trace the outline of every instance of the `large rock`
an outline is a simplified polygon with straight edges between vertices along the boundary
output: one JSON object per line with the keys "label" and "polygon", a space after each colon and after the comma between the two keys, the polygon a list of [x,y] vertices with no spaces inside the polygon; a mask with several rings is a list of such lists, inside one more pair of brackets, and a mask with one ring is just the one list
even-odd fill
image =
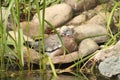
{"label": "large rock", "polygon": [[120,41],[118,41],[115,45],[108,47],[97,52],[95,56],[94,57],[95,60],[99,62],[99,61],[103,61],[99,64],[98,68],[101,74],[108,77],[111,77],[115,75],[120,74]]}
{"label": "large rock", "polygon": [[76,50],[77,50],[77,43],[76,43],[74,38],[69,36],[66,36],[61,39],[63,39],[63,43],[65,47],[68,51],[68,53],[70,53]]}
{"label": "large rock", "polygon": [[[14,40],[17,42],[19,37],[18,34],[18,32],[16,31],[9,31],[8,33],[10,34],[7,36],[7,40],[8,44],[10,43],[15,43]],[[29,37],[25,35],[23,35],[23,43],[29,41],[35,41]],[[10,36],[9,37],[9,35],[10,35]],[[14,44],[12,44],[12,45],[13,45]]]}
{"label": "large rock", "polygon": [[[80,59],[79,55],[81,55],[77,53],[79,52],[76,51],[74,52],[72,52],[72,53],[59,56],[56,56],[52,58],[53,64],[58,64],[65,63],[69,63],[76,60]],[[48,63],[49,65],[49,62]]]}
{"label": "large rock", "polygon": [[110,18],[110,13],[108,12],[100,11],[102,12],[98,12],[97,15],[96,15],[90,19],[87,23],[90,24],[97,24],[107,28],[107,30],[109,26],[113,34],[115,34],[118,30],[113,21],[113,18],[110,23],[110,24],[111,25],[107,26],[109,18]]}
{"label": "large rock", "polygon": [[98,65],[100,66],[98,67],[101,74],[108,77],[112,77],[114,75],[120,74],[120,55],[118,56],[114,56],[107,58],[102,62]]}
{"label": "large rock", "polygon": [[61,47],[62,46],[59,38],[57,35],[49,35],[49,37],[45,39],[45,49],[47,52],[51,52]]}
{"label": "large rock", "polygon": [[79,15],[75,17],[66,24],[68,25],[79,25],[86,21],[87,17],[86,15],[82,14]]}
{"label": "large rock", "polygon": [[106,12],[99,12],[97,15],[90,19],[87,23],[96,24],[104,26],[108,25],[107,24],[107,20],[109,19],[110,13]]}
{"label": "large rock", "polygon": [[89,11],[85,11],[77,16],[76,16],[65,25],[73,25],[77,26],[82,24],[83,23],[84,23],[91,18],[96,14],[95,10],[87,10]]}
{"label": "large rock", "polygon": [[[70,18],[72,18],[73,15],[72,8],[68,5],[64,3],[63,4],[59,4],[52,6],[49,7],[45,9],[45,19],[49,22],[54,26],[57,27],[62,25],[67,22]],[[36,23],[34,24],[39,24],[38,15],[37,13],[36,13],[33,18],[32,22]],[[49,26],[50,25],[45,24],[45,31]],[[42,9],[40,12],[40,14],[43,14],[42,13]],[[42,17],[42,15],[41,15],[41,19]]]}
{"label": "large rock", "polygon": [[81,11],[90,9],[96,6],[96,0],[78,0],[80,1],[76,0],[64,0],[64,2],[68,4],[72,7],[74,11]]}
{"label": "large rock", "polygon": [[96,11],[94,10],[87,10],[89,11],[85,11],[81,14],[83,14],[87,16],[87,20],[91,19],[92,17],[96,15]]}
{"label": "large rock", "polygon": [[92,24],[84,24],[82,25],[81,25],[77,27],[74,28],[74,36],[77,40],[81,40],[86,38],[90,38],[94,40],[95,42],[99,43],[106,42],[109,38],[108,33],[105,27],[101,26],[102,25]]}
{"label": "large rock", "polygon": [[[97,13],[98,13],[102,11],[104,11],[107,6],[107,4],[99,4],[101,5],[97,5],[94,9],[96,12]],[[104,6],[104,7],[103,8],[103,6]]]}
{"label": "large rock", "polygon": [[[44,47],[45,45],[45,51],[50,57],[54,57],[55,56],[64,54],[64,50],[62,46],[61,42],[58,36],[56,34],[54,35],[50,35],[46,38],[45,39],[44,41],[45,43]],[[67,51],[67,53],[70,53],[76,50],[77,50],[77,43],[76,43],[74,38],[69,36],[65,36],[61,37],[64,47]],[[42,41],[39,41],[31,44],[34,49],[38,51],[40,50],[38,49],[42,49]]]}
{"label": "large rock", "polygon": [[114,51],[113,46],[109,46],[109,47],[102,49],[98,51],[97,52],[95,56],[94,57],[95,60],[98,61],[102,61],[109,57],[110,57],[114,54],[116,54],[116,51]]}
{"label": "large rock", "polygon": [[39,24],[37,24],[33,22],[29,22],[25,21],[26,22],[22,22],[21,21],[20,26],[22,29],[24,34],[32,38],[36,36],[40,36],[42,33],[40,29],[39,28]]}
{"label": "large rock", "polygon": [[[79,51],[72,52],[68,54],[63,55],[55,56],[51,58],[54,64],[67,63],[73,62],[73,61],[81,59],[81,58],[86,56],[90,54],[91,53],[92,53],[98,49],[99,47],[96,43],[95,41],[94,43],[94,41],[90,39],[85,39],[87,40],[83,40],[80,44],[79,49]],[[56,53],[62,51],[60,49],[56,52],[55,50]],[[71,48],[73,48],[72,46]],[[52,54],[54,54],[53,52]],[[69,43],[69,42],[68,41],[68,43]]]}
{"label": "large rock", "polygon": [[29,64],[29,62],[34,63],[38,63],[40,59],[40,55],[42,59],[42,55],[37,52],[34,50],[30,48],[24,47],[23,48],[24,60],[24,62],[28,62]]}
{"label": "large rock", "polygon": [[81,54],[81,57],[84,57],[90,54],[91,53],[95,52],[98,48],[99,50],[99,47],[97,43],[91,39],[86,39],[82,41],[79,45],[79,54]]}
{"label": "large rock", "polygon": [[112,56],[120,55],[120,41],[118,41],[114,46],[110,46],[101,50],[98,51],[94,57],[95,60],[98,61],[103,61],[107,58],[111,57]]}
{"label": "large rock", "polygon": [[[50,35],[49,37],[45,39],[45,47],[47,52],[51,52],[59,48],[62,48],[62,45],[60,40],[58,36],[56,35]],[[67,36],[63,36],[65,37],[61,37],[61,38],[63,42],[64,47],[69,51],[67,52],[72,52],[76,50],[77,49],[77,45],[74,38]]]}
{"label": "large rock", "polygon": [[[42,59],[42,56],[44,55],[40,54],[33,49],[23,46],[23,56],[24,62],[31,63],[33,63],[38,64],[40,59]],[[16,48],[15,47],[14,52],[16,52],[16,55],[18,55],[19,57],[20,53],[19,55]],[[17,56],[15,56],[15,57],[16,57]]]}

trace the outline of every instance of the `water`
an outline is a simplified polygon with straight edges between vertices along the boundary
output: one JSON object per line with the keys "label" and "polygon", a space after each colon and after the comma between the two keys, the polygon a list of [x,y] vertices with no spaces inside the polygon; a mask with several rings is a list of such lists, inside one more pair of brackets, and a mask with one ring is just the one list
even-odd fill
{"label": "water", "polygon": [[83,76],[79,77],[77,77],[73,75],[67,73],[65,74],[59,74],[57,78],[56,78],[51,74],[52,73],[48,71],[47,73],[40,73],[40,71],[38,70],[29,71],[25,70],[27,71],[16,71],[2,72],[0,74],[0,80],[120,80],[119,76],[117,77],[118,76],[114,76],[111,78],[106,77],[100,74],[98,70],[95,70],[94,75],[95,76],[91,75],[88,76],[87,74],[87,78],[89,79],[84,79]]}
{"label": "water", "polygon": [[15,71],[17,72],[12,72],[4,73],[3,76],[0,76],[2,78],[0,80],[79,80],[78,77],[77,77],[70,75],[62,75],[64,74],[59,75],[57,76],[59,77],[55,78],[54,77],[51,73],[47,72],[49,73],[43,73],[43,74],[38,71],[34,71],[28,72],[29,71],[19,72]]}

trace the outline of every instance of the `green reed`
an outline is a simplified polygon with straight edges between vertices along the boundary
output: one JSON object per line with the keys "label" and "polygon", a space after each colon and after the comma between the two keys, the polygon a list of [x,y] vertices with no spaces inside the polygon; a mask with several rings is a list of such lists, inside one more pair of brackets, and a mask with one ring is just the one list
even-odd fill
{"label": "green reed", "polygon": [[[113,33],[110,26],[113,19],[113,16],[116,9],[120,6],[120,2],[115,2],[117,1],[112,0],[114,3],[115,4],[111,11],[110,15],[107,21],[107,30],[109,33],[110,38],[106,44],[106,46],[110,45],[114,45],[117,41],[117,36],[120,35],[120,34],[119,30],[116,34],[113,34]],[[119,29],[119,26],[118,27]]]}
{"label": "green reed", "polygon": [[[18,65],[20,70],[23,70],[24,66],[24,61],[23,46],[24,48],[23,42],[24,44],[23,34],[20,23],[20,18],[21,20],[20,16],[21,14],[20,5],[21,1],[24,5],[24,7],[27,3],[27,7],[30,9],[27,10],[28,16],[27,15],[26,19],[28,23],[28,25],[26,27],[26,32],[30,31],[29,30],[30,15],[30,11],[32,7],[31,4],[31,0],[25,1],[27,0],[12,0],[7,3],[7,7],[6,14],[5,13],[3,18],[2,15],[3,17],[2,10],[2,1],[0,1],[0,71],[3,71],[8,70],[9,64],[9,62],[13,62],[17,65]],[[45,24],[44,26],[45,20],[45,9],[47,6],[56,4],[61,2],[62,1],[58,0],[55,2],[49,3],[48,1],[47,3],[45,2],[49,0],[43,0],[43,2],[42,6],[37,2],[40,0],[35,0],[35,2],[34,2],[36,6],[36,11],[38,15],[39,24],[38,28],[39,26],[39,33],[43,32],[42,33],[42,45],[43,51],[42,49],[43,53],[43,58],[45,58],[47,59],[41,59],[41,53],[39,50],[40,64],[40,71],[43,70],[41,71],[46,71],[46,64],[49,60],[54,77],[56,78],[57,76],[54,66],[51,59],[48,56],[46,57],[45,53],[44,38],[44,28]],[[12,27],[14,31],[15,39],[8,33],[6,29],[8,21],[9,11],[11,15],[11,21]],[[8,55],[10,54],[11,55],[15,56],[19,61],[20,62],[16,62],[11,59],[12,58],[8,56],[7,62],[7,66],[5,68],[5,54]],[[9,47],[7,46],[10,44],[12,44],[14,47],[15,51]],[[29,56],[28,67],[30,67],[30,62],[31,60],[29,55],[28,58]],[[7,41],[7,39],[8,35],[11,39],[11,42]],[[42,18],[41,16],[40,9],[42,9]],[[16,34],[16,31],[18,31],[18,34]],[[28,51],[29,53],[29,48]],[[17,25],[17,29],[16,27]],[[19,37],[16,37],[17,36]],[[19,39],[16,39],[17,38]]]}
{"label": "green reed", "polygon": [[[8,43],[6,42],[6,36],[7,36],[7,33],[6,33],[6,26],[7,26],[8,15],[9,16],[9,10],[10,10],[13,4],[13,1],[10,2],[10,5],[8,6],[7,11],[5,12],[4,15],[2,14],[2,6],[1,5],[2,5],[2,1],[0,1],[0,12],[1,14],[0,14],[0,62],[2,63],[0,64],[0,70],[5,70],[5,65],[4,65],[4,55],[6,53],[6,50],[7,50],[7,44],[6,43]],[[3,17],[4,16],[4,17]]]}

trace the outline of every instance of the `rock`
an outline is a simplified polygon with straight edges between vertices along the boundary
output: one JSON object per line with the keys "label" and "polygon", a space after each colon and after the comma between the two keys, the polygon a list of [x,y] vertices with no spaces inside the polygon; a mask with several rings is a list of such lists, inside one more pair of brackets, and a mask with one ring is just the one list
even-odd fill
{"label": "rock", "polygon": [[100,43],[106,42],[109,38],[108,33],[105,27],[101,26],[102,25],[92,24],[85,24],[81,25],[77,27],[74,28],[74,33],[73,34],[76,40],[77,39],[79,41],[85,39],[86,38],[90,38],[94,40],[95,42]]}
{"label": "rock", "polygon": [[91,53],[95,52],[98,48],[99,50],[99,47],[96,42],[91,39],[86,39],[82,41],[79,45],[79,51],[78,49],[79,53],[80,55],[81,53],[81,57],[84,57],[90,54]]}
{"label": "rock", "polygon": [[[55,56],[51,58],[54,65],[55,64],[68,63],[73,62],[77,60],[81,59],[81,56],[84,56],[79,53],[77,52],[79,51],[76,51],[68,54],[63,55]],[[49,65],[49,61],[47,64]]]}
{"label": "rock", "polygon": [[96,24],[101,25],[105,27],[106,27],[107,23],[107,21],[109,18],[110,13],[106,12],[99,12],[97,15],[90,19],[87,23]]}
{"label": "rock", "polygon": [[[72,7],[74,11],[81,11],[90,9],[96,6],[97,4],[96,5],[96,0],[78,0],[80,1],[76,0],[64,0],[64,2],[68,4]],[[91,4],[92,4],[92,5],[91,6]]]}
{"label": "rock", "polygon": [[86,15],[87,19],[88,20],[92,18],[92,17],[96,15],[96,11],[94,10],[87,10],[89,11],[84,11],[82,14]]}
{"label": "rock", "polygon": [[68,53],[70,53],[77,50],[78,46],[77,48],[77,43],[76,43],[74,38],[69,36],[66,36],[62,38],[63,40],[63,42],[65,47],[68,51]]}
{"label": "rock", "polygon": [[45,41],[45,51],[47,52],[51,52],[61,47],[62,47],[59,37],[56,35],[48,35],[50,36],[46,38]]}
{"label": "rock", "polygon": [[[110,13],[108,12],[106,12],[102,11],[104,12],[99,12],[97,15],[90,19],[87,23],[90,24],[97,24],[102,26],[108,28],[107,24],[110,17]],[[113,21],[113,20],[112,18],[110,25],[109,26],[113,34],[115,34],[118,30],[118,29],[115,25]]]}
{"label": "rock", "polygon": [[117,24],[119,19],[119,14],[118,10],[115,10],[113,17],[114,23]]}
{"label": "rock", "polygon": [[[29,62],[38,64],[37,63],[39,62],[40,58],[40,56],[39,58],[40,54],[37,54],[39,53],[34,50],[30,48],[24,47],[23,48],[24,58],[24,62],[28,62],[29,64]],[[41,56],[42,56],[42,55],[41,54]]]}
{"label": "rock", "polygon": [[54,58],[52,57],[63,55],[64,52],[62,48],[58,48],[60,49],[57,49],[51,52],[45,52],[49,57]]}
{"label": "rock", "polygon": [[[50,56],[53,57],[57,55],[61,55],[64,54],[64,48],[63,48],[61,43],[60,40],[57,35],[50,35],[50,37],[47,37],[49,38],[45,40],[45,47],[47,54],[48,52]],[[77,45],[74,39],[74,38],[67,36],[65,36],[61,38],[63,42],[63,44],[67,51],[67,53],[70,53],[76,50],[77,50]]]}
{"label": "rock", "polygon": [[[45,51],[47,52],[51,52],[55,50],[60,48],[62,46],[60,41],[57,35],[49,35],[48,37],[44,39],[44,43]],[[42,40],[41,40],[34,42],[30,42],[28,43],[31,47],[37,51],[42,51]]]}
{"label": "rock", "polygon": [[[51,58],[54,65],[55,64],[68,63],[69,63],[76,60],[80,59],[79,55],[77,51],[73,52],[68,54],[57,56]],[[48,63],[49,65],[49,62]]]}
{"label": "rock", "polygon": [[[54,64],[68,63],[69,63],[76,60],[81,59],[81,57],[84,57],[93,52],[97,50],[99,47],[94,41],[90,39],[87,39],[82,42],[81,43],[79,47],[79,51],[72,52],[68,54],[63,55],[55,56],[51,58]],[[89,45],[89,48],[86,49],[86,45],[88,47]],[[60,51],[59,49],[58,53]],[[87,43],[86,44],[86,42],[87,42]],[[89,44],[89,42],[90,42],[90,43]],[[83,49],[83,50],[82,51],[82,49]],[[86,54],[85,55],[85,53],[86,53]],[[49,63],[48,62],[48,64],[49,64]]]}
{"label": "rock", "polygon": [[97,5],[94,9],[96,12],[97,13],[102,12],[100,11],[104,11],[107,6],[107,4],[99,4],[101,5]]}
{"label": "rock", "polygon": [[78,26],[82,24],[83,23],[84,23],[91,18],[96,14],[95,10],[87,10],[89,11],[85,11],[77,16],[76,16],[65,25],[71,25]]}
{"label": "rock", "polygon": [[110,56],[115,56],[120,55],[120,41],[118,41],[114,46],[110,46],[97,52],[95,56],[94,57],[95,60],[98,61],[103,61],[107,58],[112,57]]}
{"label": "rock", "polygon": [[107,58],[102,62],[100,63],[98,68],[101,74],[108,77],[112,77],[114,75],[120,74],[120,55],[118,56],[114,56]]}
{"label": "rock", "polygon": [[[73,14],[72,12],[72,8],[68,5],[64,3],[63,4],[59,4],[49,7],[45,9],[45,19],[49,22],[54,26],[57,27],[62,25],[68,21],[68,20],[72,18]],[[39,24],[38,18],[38,14],[36,13],[33,18],[32,22],[36,24]],[[49,25],[45,24],[45,30],[49,27],[50,29]],[[42,10],[39,12],[42,14]],[[41,16],[42,19],[42,15]]]}
{"label": "rock", "polygon": [[[47,38],[45,38],[45,51],[49,56],[53,57],[58,55],[62,55],[64,52],[61,42],[58,36],[56,34],[54,35],[49,35],[49,37]],[[77,50],[77,45],[74,38],[69,36],[63,36],[65,37],[61,37],[61,38],[63,42],[64,47],[65,47],[68,52],[66,53],[70,53],[76,50]],[[42,46],[42,41],[38,41],[40,42],[36,42],[31,45],[33,46],[35,50],[39,51],[40,48],[38,47],[39,45]]]}
{"label": "rock", "polygon": [[120,74],[117,75],[118,80],[120,79]]}
{"label": "rock", "polygon": [[82,14],[79,15],[75,17],[66,24],[68,25],[79,25],[86,21],[87,17],[86,15]]}
{"label": "rock", "polygon": [[29,22],[25,21],[26,22],[22,22],[21,21],[20,26],[22,29],[24,34],[32,38],[35,36],[38,36],[42,34],[40,29],[39,28],[39,24],[37,24],[33,22]]}
{"label": "rock", "polygon": [[98,61],[102,61],[106,59],[107,57],[111,57],[115,52],[115,54],[117,53],[113,50],[112,52],[113,46],[110,46],[106,48],[101,50],[98,50],[94,57],[95,60]]}
{"label": "rock", "polygon": [[[16,32],[15,31],[10,31],[8,32],[11,35],[7,37],[7,41],[9,45],[9,41],[11,43],[12,42],[14,43],[14,40],[17,42],[18,41],[18,32],[16,31]],[[25,35],[23,35],[23,41],[24,41],[23,43],[26,41],[27,42],[27,41],[33,41],[33,39],[31,39],[31,38]],[[10,37],[10,36],[12,36]],[[24,41],[24,40],[26,40]],[[11,37],[12,37],[12,38]],[[14,40],[13,39],[14,39]]]}
{"label": "rock", "polygon": [[100,5],[98,5],[93,9],[97,12],[95,13],[98,13],[102,11],[104,12],[107,11],[111,12],[111,10],[112,10],[114,5],[113,1],[109,0],[102,0],[104,1],[100,1]]}

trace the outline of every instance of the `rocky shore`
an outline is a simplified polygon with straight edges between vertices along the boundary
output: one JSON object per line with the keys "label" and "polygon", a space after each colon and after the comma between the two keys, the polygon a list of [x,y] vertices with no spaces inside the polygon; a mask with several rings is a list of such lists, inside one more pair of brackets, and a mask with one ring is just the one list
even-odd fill
{"label": "rocky shore", "polygon": [[[53,25],[59,34],[58,36],[53,29],[52,29],[46,22],[44,27],[45,35],[44,43],[45,49],[45,53],[50,57],[54,64],[69,63],[76,60],[83,58],[93,53],[96,53],[93,58],[96,62],[100,62],[98,68],[101,74],[108,77],[112,77],[112,76],[120,74],[120,46],[119,35],[115,37],[116,41],[114,44],[110,45],[109,43],[111,39],[113,39],[114,38],[110,35],[115,35],[120,32],[118,32],[118,26],[116,25],[118,20],[117,17],[119,16],[118,14],[114,14],[110,24],[108,26],[108,21],[110,18],[110,13],[112,8],[113,8],[112,4],[115,5],[111,2],[113,1],[106,0],[102,3],[97,0],[79,0],[81,1],[73,0],[64,0],[64,2],[63,3],[54,5],[46,8],[45,11],[45,20],[46,20]],[[31,47],[27,48],[28,47],[24,46],[24,58],[25,62],[28,62],[28,56],[29,54],[31,58],[31,62],[34,63],[38,64],[40,59],[38,51],[42,51],[42,40],[36,41],[35,41],[34,37],[37,36],[42,36],[41,29],[39,29],[40,22],[39,24],[38,14],[36,13],[33,17],[33,18],[30,22],[26,21],[20,23],[20,26],[23,31],[25,42],[28,42]],[[16,41],[15,35],[13,35],[13,31],[9,31],[9,32],[13,37]],[[42,10],[40,10],[40,15],[42,18]],[[9,28],[13,29],[13,27],[8,25],[8,29]],[[9,41],[10,39],[8,36],[7,40]],[[28,31],[26,30],[28,27]],[[29,51],[26,50],[29,49]]]}

